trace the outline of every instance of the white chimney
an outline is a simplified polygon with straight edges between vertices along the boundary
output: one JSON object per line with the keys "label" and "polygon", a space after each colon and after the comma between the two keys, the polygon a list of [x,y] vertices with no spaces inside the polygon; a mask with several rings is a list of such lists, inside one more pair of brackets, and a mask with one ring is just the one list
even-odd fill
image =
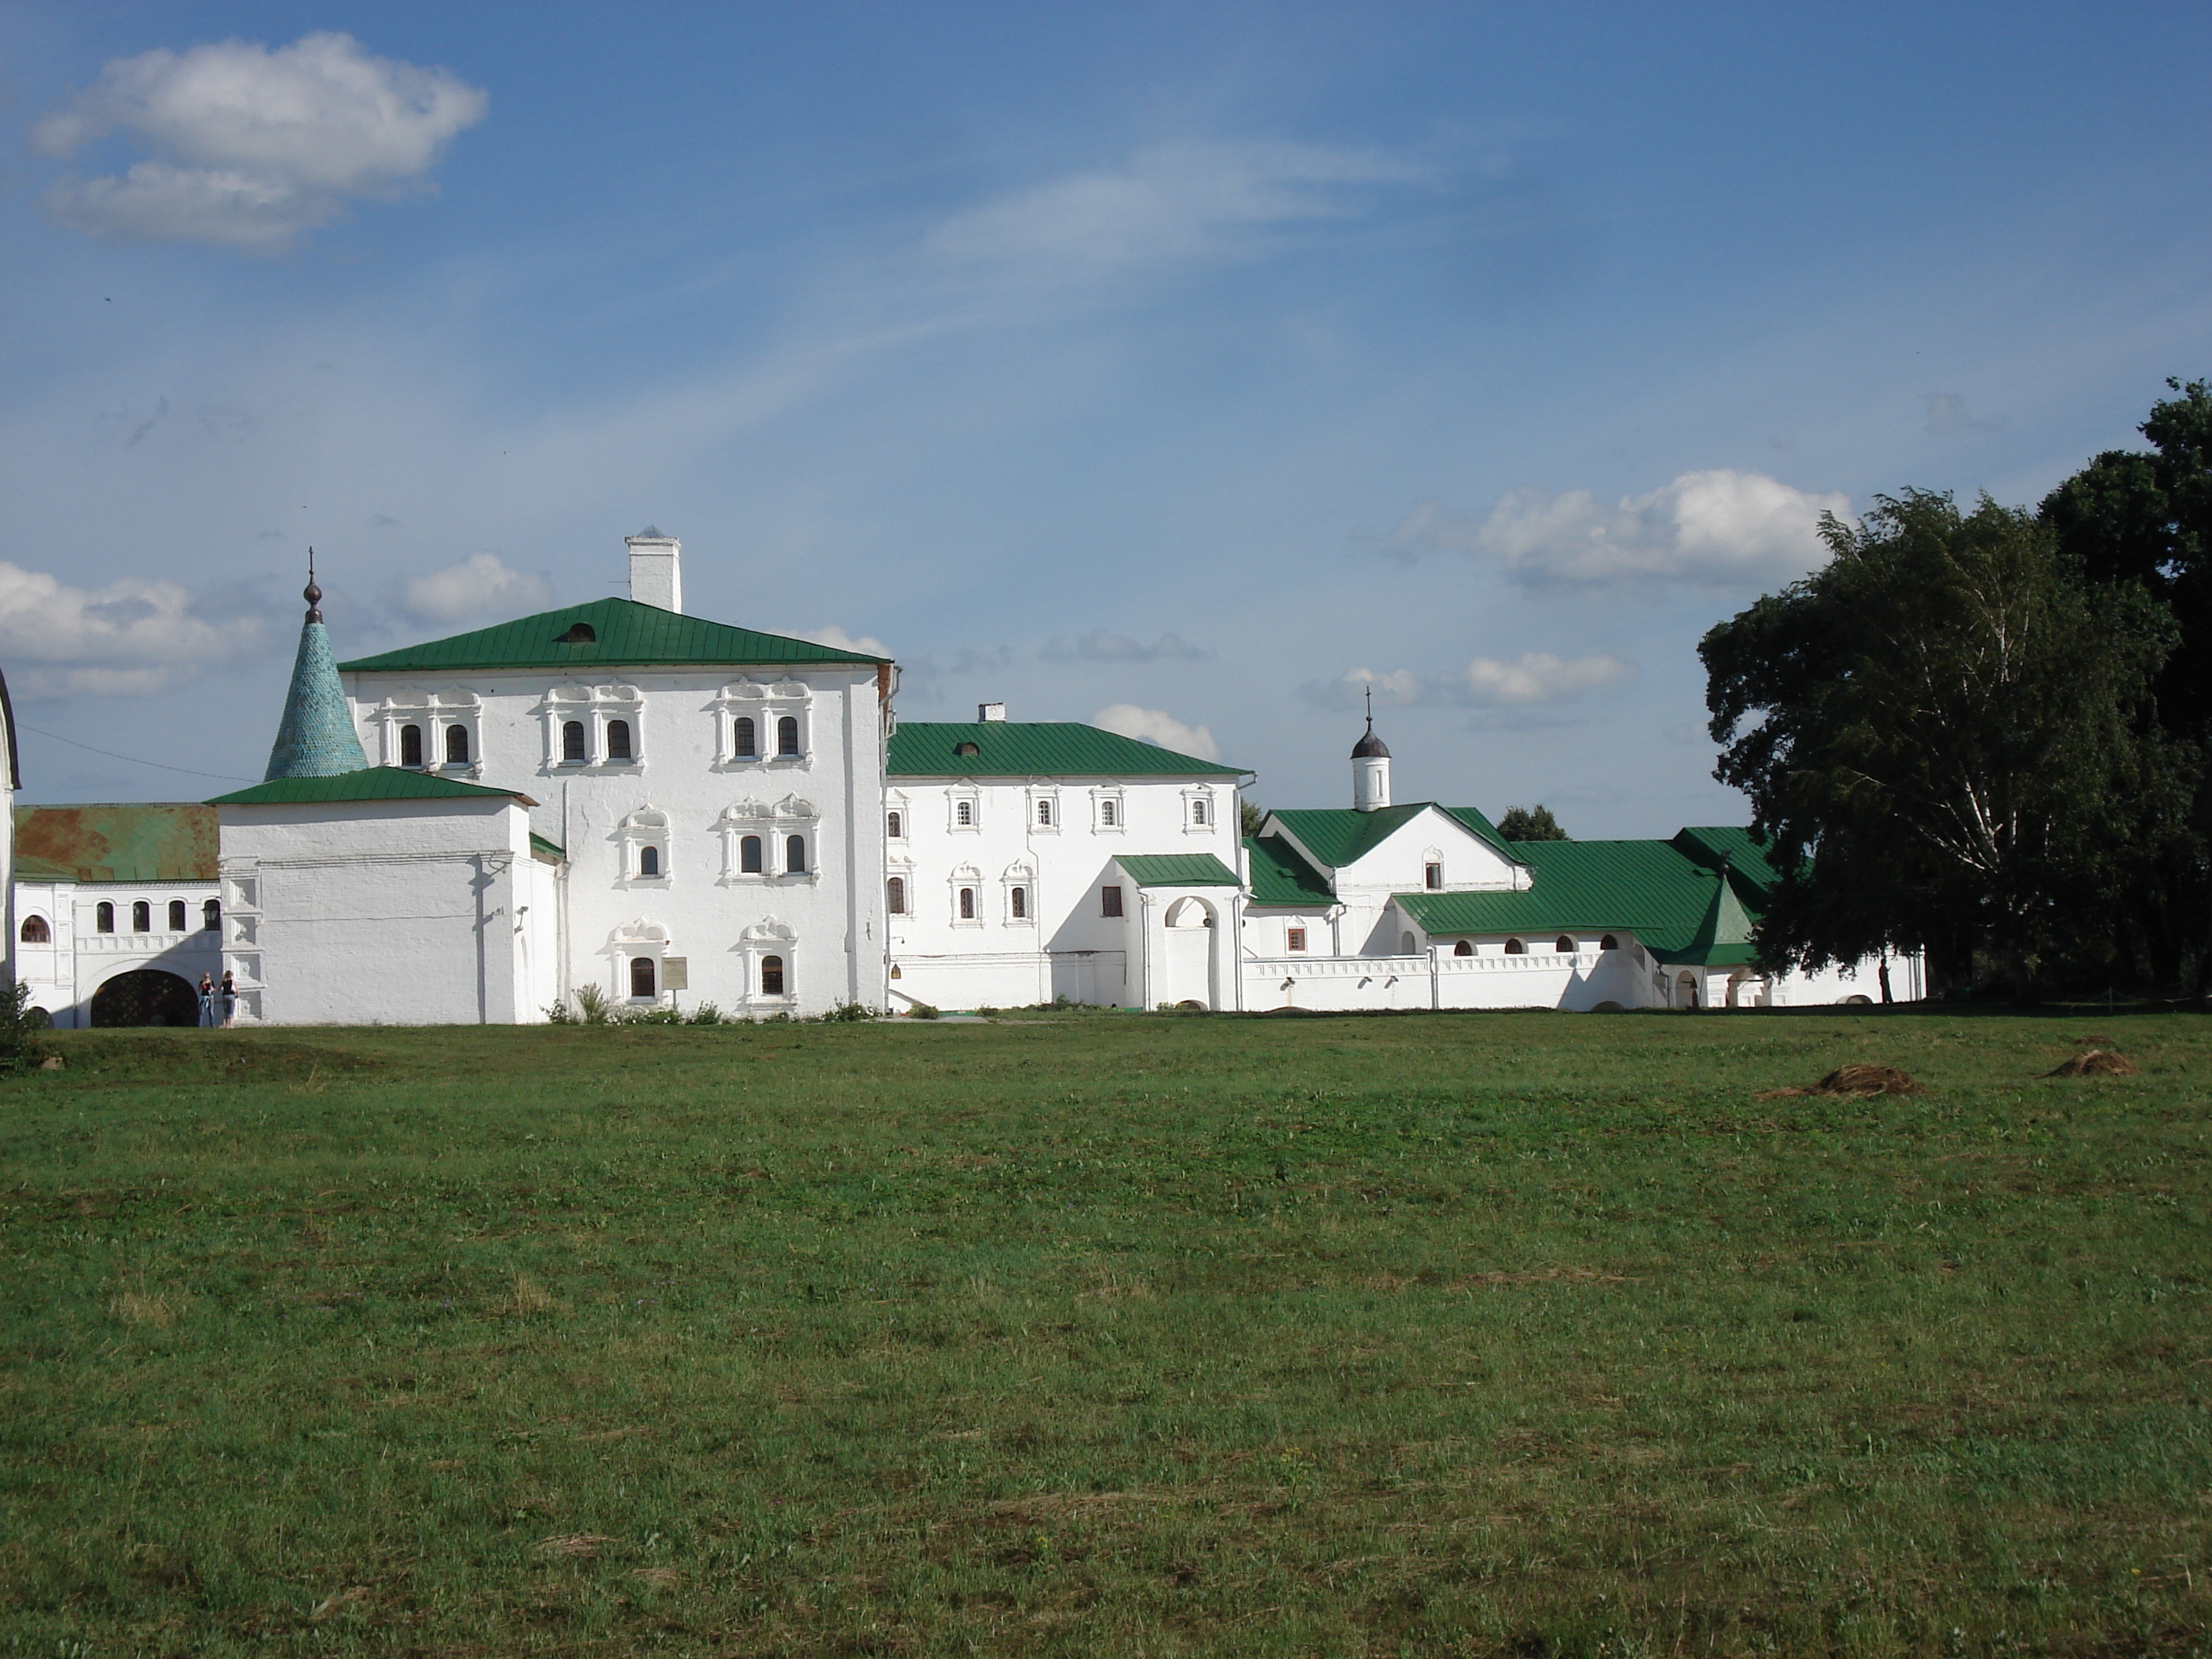
{"label": "white chimney", "polygon": [[632,601],[679,613],[683,612],[680,566],[680,540],[649,526],[638,534],[625,538],[629,556],[629,596]]}
{"label": "white chimney", "polygon": [[1006,719],[1006,705],[1004,702],[981,703],[978,705],[977,719],[979,722],[1004,722]]}

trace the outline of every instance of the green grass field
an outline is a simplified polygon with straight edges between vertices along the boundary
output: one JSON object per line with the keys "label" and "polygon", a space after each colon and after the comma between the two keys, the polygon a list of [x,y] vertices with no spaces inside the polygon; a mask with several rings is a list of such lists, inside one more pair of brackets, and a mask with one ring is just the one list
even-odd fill
{"label": "green grass field", "polygon": [[[2212,1650],[2211,1021],[2183,1015],[2065,1018],[1869,1016],[1448,1016],[1291,1019],[1088,1016],[963,1025],[57,1034],[67,1069],[1,1085],[0,1651],[47,1656],[300,1652],[1317,1654],[2201,1653]],[[1855,1060],[1903,1065],[1928,1092],[1869,1101],[1753,1097]],[[2117,1040],[2138,1077],[2040,1079],[2087,1036]]]}

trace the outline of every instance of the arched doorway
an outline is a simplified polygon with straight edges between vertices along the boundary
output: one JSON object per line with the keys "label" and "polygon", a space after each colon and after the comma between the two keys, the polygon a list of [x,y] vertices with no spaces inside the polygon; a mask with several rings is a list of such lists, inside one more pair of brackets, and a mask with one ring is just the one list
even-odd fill
{"label": "arched doorway", "polygon": [[198,1020],[198,998],[190,982],[175,974],[149,969],[122,973],[103,983],[92,998],[91,1024],[95,1027],[161,1026],[196,1027]]}
{"label": "arched doorway", "polygon": [[1694,974],[1686,971],[1679,975],[1676,984],[1676,1007],[1693,1009],[1699,1006],[1698,977]]}
{"label": "arched doorway", "polygon": [[1161,964],[1161,982],[1154,1000],[1180,1004],[1194,1001],[1209,1009],[1215,1005],[1212,991],[1212,958],[1215,919],[1212,906],[1200,897],[1186,896],[1171,904],[1164,916],[1164,958]]}

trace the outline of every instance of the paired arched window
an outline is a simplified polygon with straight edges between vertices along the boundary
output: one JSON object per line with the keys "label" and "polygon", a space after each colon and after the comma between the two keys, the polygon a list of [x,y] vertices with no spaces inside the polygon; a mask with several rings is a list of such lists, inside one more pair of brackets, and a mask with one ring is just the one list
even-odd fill
{"label": "paired arched window", "polygon": [[183,899],[176,899],[168,902],[168,930],[176,933],[181,933],[187,930],[187,905]]}
{"label": "paired arched window", "polygon": [[801,753],[799,739],[799,724],[797,717],[786,715],[777,720],[777,750],[779,757],[796,757]]}
{"label": "paired arched window", "polygon": [[562,728],[562,757],[564,763],[580,764],[587,759],[586,728],[582,720],[564,720]]}
{"label": "paired arched window", "polygon": [[102,901],[95,906],[95,925],[97,933],[112,934],[116,930],[115,908],[112,902]]}
{"label": "paired arched window", "polygon": [[465,765],[470,762],[470,739],[468,728],[455,723],[446,727],[444,744],[446,762],[450,764]]}
{"label": "paired arched window", "polygon": [[213,898],[204,902],[202,908],[202,926],[204,929],[214,930],[219,927],[221,917],[220,903]]}
{"label": "paired arched window", "polygon": [[805,836],[799,835],[793,835],[787,837],[785,871],[789,873],[805,873],[807,869],[807,854]]}
{"label": "paired arched window", "polygon": [[976,915],[975,893],[974,888],[963,886],[958,890],[957,899],[958,917],[963,921],[974,921]]}
{"label": "paired arched window", "polygon": [[1527,954],[1527,945],[1521,939],[1508,939],[1504,947],[1504,953],[1510,955]]}
{"label": "paired arched window", "polygon": [[151,931],[152,923],[151,906],[148,901],[135,901],[131,908],[131,925],[134,932],[142,933]]}
{"label": "paired arched window", "polygon": [[1474,949],[1470,940],[1462,939],[1455,943],[1453,952],[1454,956],[1459,957],[1468,957],[1475,955]]}
{"label": "paired arched window", "polygon": [[887,884],[887,910],[889,914],[901,915],[907,914],[907,892],[905,878],[894,876],[889,878]]}
{"label": "paired arched window", "polygon": [[903,839],[902,811],[892,811],[887,816],[887,834],[890,839]]}
{"label": "paired arched window", "polygon": [[1571,954],[1577,951],[1576,941],[1570,936],[1561,935],[1555,942],[1554,950],[1560,953]]}
{"label": "paired arched window", "polygon": [[1607,933],[1601,938],[1599,947],[1601,951],[1613,951],[1620,948],[1616,936]]}
{"label": "paired arched window", "polygon": [[781,996],[785,994],[785,966],[783,958],[777,955],[769,955],[763,957],[761,963],[761,994],[767,996]]}
{"label": "paired arched window", "polygon": [[652,845],[645,845],[639,848],[637,873],[641,878],[653,878],[662,875],[660,848]]}
{"label": "paired arched window", "polygon": [[47,922],[43,917],[30,915],[21,924],[19,935],[21,942],[27,944],[46,944],[51,942],[51,931]]}
{"label": "paired arched window", "polygon": [[757,758],[758,754],[757,730],[755,720],[750,715],[736,718],[733,726],[733,753],[740,758]]}
{"label": "paired arched window", "polygon": [[651,998],[657,995],[657,973],[654,958],[641,956],[632,958],[629,966],[630,994],[633,998]]}
{"label": "paired arched window", "polygon": [[1011,915],[1013,920],[1020,921],[1027,919],[1027,889],[1019,885],[1011,888],[1009,901]]}
{"label": "paired arched window", "polygon": [[963,800],[956,803],[955,812],[956,823],[961,827],[971,827],[975,823],[975,810],[973,802]]}
{"label": "paired arched window", "polygon": [[403,767],[419,768],[424,764],[422,732],[419,726],[410,724],[401,726],[399,733],[400,763]]}
{"label": "paired arched window", "polygon": [[606,728],[606,743],[607,757],[610,761],[628,761],[634,758],[631,728],[628,721],[622,720],[609,720]]}
{"label": "paired arched window", "polygon": [[763,869],[763,845],[761,836],[748,836],[742,838],[740,843],[740,873],[762,873]]}

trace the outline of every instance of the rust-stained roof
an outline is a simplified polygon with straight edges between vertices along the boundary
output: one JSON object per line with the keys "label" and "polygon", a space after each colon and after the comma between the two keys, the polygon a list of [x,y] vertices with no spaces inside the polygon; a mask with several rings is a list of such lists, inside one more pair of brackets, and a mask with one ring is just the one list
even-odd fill
{"label": "rust-stained roof", "polygon": [[15,875],[21,879],[124,883],[179,880],[214,880],[217,874],[217,814],[213,808],[193,802],[18,806],[14,809]]}

